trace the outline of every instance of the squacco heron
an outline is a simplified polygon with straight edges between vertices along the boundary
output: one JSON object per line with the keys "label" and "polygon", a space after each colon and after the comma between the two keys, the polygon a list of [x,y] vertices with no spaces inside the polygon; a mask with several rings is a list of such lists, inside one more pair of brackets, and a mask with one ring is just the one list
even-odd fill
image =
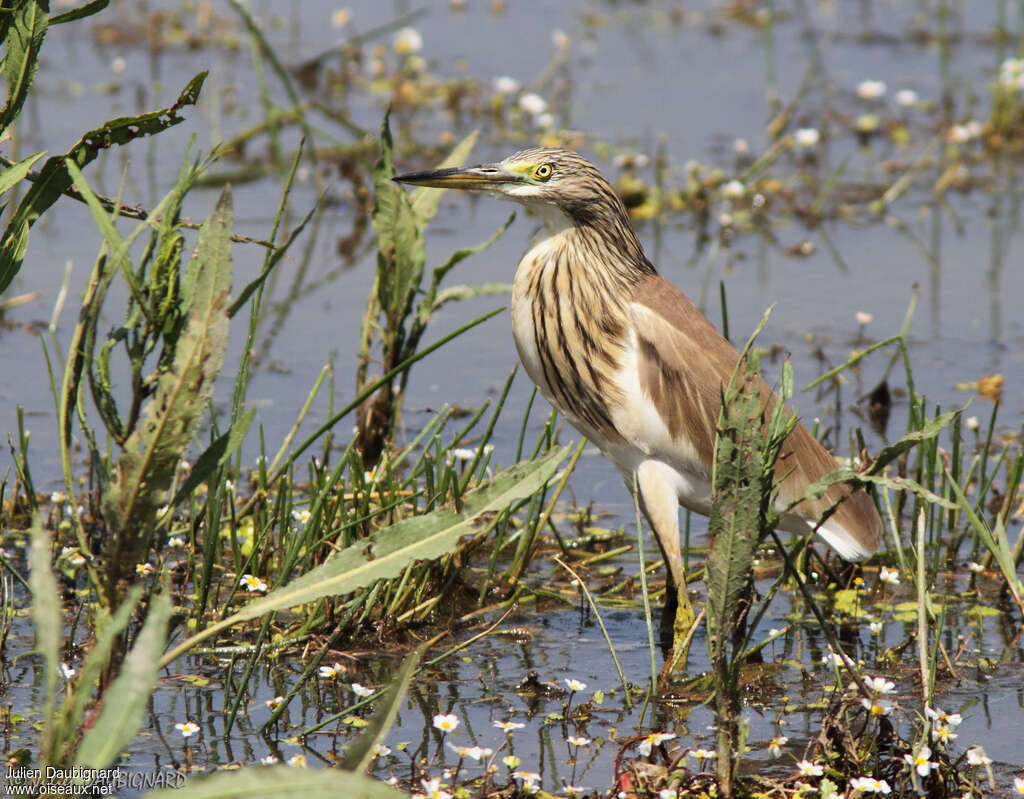
{"label": "squacco heron", "polygon": [[[543,221],[543,227],[518,265],[510,303],[514,339],[523,367],[544,396],[621,470],[628,487],[638,486],[640,503],[662,550],[675,587],[685,585],[679,535],[678,505],[704,515],[710,514],[714,445],[722,395],[740,355],[682,291],[660,276],[646,256],[620,199],[596,167],[577,153],[553,147],[522,150],[494,164],[412,173],[394,179],[407,184],[481,192],[522,203]],[[861,560],[879,547],[883,523],[869,495],[835,485],[821,500],[801,502],[783,517],[779,528],[802,535],[813,530],[846,560]],[[797,425],[785,442],[775,470],[782,480],[777,500],[780,511],[804,495],[805,487],[836,467],[834,460],[802,423]],[[821,516],[838,501],[838,509],[822,523]],[[762,384],[762,395],[771,396],[770,388]]]}

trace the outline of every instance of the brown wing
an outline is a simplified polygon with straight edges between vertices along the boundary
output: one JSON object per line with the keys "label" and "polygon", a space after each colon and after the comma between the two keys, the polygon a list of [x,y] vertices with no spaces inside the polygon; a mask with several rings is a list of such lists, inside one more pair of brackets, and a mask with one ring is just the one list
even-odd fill
{"label": "brown wing", "polygon": [[[721,396],[739,358],[739,353],[682,292],[660,276],[649,276],[640,283],[633,298],[632,318],[637,337],[640,387],[653,402],[674,441],[687,441],[701,462],[711,469],[715,431],[721,406]],[[870,553],[878,549],[882,535],[882,522],[869,496],[862,491],[851,492],[844,487],[833,487],[823,499],[800,503],[794,512],[816,521],[835,502],[844,499],[828,523],[833,529],[837,526],[857,543],[857,548]],[[775,472],[786,476],[780,488],[780,499],[787,504],[802,495],[807,485],[837,467],[837,463],[800,421],[784,444]],[[770,387],[762,381],[761,392],[766,405],[775,401]]]}

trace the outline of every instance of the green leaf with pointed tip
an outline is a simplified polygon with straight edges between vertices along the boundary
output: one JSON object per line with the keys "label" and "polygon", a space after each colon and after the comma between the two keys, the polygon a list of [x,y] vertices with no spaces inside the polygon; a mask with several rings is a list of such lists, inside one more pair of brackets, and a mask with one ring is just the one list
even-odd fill
{"label": "green leaf with pointed tip", "polygon": [[81,169],[113,145],[122,145],[141,137],[149,136],[185,121],[180,112],[184,106],[196,103],[207,73],[203,72],[193,78],[182,91],[173,105],[153,112],[110,120],[100,127],[88,132],[64,154],[48,158],[31,186],[15,210],[0,241],[0,294],[6,289],[21,267],[28,240],[29,229],[41,215],[63,194],[71,190],[72,182],[64,161],[69,158]]}
{"label": "green leaf with pointed tip", "polygon": [[168,621],[171,610],[169,592],[165,589],[152,597],[146,621],[133,646],[123,663],[117,677],[105,692],[102,710],[95,723],[85,735],[78,750],[77,764],[89,768],[101,769],[111,765],[135,736],[141,727],[146,710],[158,678],[160,655],[164,647]]}
{"label": "green leaf with pointed tip", "polygon": [[34,163],[45,154],[46,151],[41,151],[8,167],[0,176],[0,195],[4,194],[20,181],[25,178]]}
{"label": "green leaf with pointed tip", "polygon": [[223,362],[229,323],[227,314],[231,281],[231,238],[232,208],[230,191],[226,188],[212,214],[201,226],[195,255],[188,268],[188,288],[182,283],[183,310],[188,319],[177,341],[169,366],[159,374],[154,394],[143,410],[139,425],[125,443],[111,483],[104,495],[104,513],[118,532],[118,545],[113,557],[128,564],[140,562],[149,542],[158,507],[166,501],[166,494],[180,459],[195,432],[212,396],[214,382]]}
{"label": "green leaf with pointed tip", "polygon": [[[411,194],[411,202],[412,208],[420,224],[424,229],[437,212],[441,197],[446,190],[437,188],[425,187],[417,187]],[[478,135],[478,131],[473,131],[458,144],[453,149],[435,168],[442,169],[462,166],[475,145]]]}
{"label": "green leaf with pointed tip", "polygon": [[6,131],[18,115],[26,99],[38,66],[39,52],[49,24],[48,3],[38,0],[21,0],[12,6],[5,4],[4,14],[12,14],[9,26],[6,31],[5,45],[4,70],[7,79],[8,93],[6,104],[0,112],[0,132]]}
{"label": "green leaf with pointed tip", "polygon": [[408,799],[406,794],[384,783],[364,775],[332,769],[314,769],[292,768],[282,765],[270,767],[250,767],[232,772],[226,772],[191,779],[182,787],[159,790],[146,794],[144,799],[254,799],[336,799],[341,796],[356,799]]}
{"label": "green leaf with pointed tip", "polygon": [[200,642],[240,622],[258,617],[268,612],[282,610],[315,601],[324,597],[348,593],[378,579],[396,577],[412,562],[434,558],[451,551],[462,536],[472,533],[475,520],[485,513],[502,510],[540,490],[555,473],[558,465],[566,456],[569,447],[559,447],[533,461],[523,462],[500,472],[486,484],[464,495],[462,511],[444,508],[403,520],[343,550],[326,562],[295,580],[249,603],[236,613],[196,634],[167,654],[161,663],[165,665]]}

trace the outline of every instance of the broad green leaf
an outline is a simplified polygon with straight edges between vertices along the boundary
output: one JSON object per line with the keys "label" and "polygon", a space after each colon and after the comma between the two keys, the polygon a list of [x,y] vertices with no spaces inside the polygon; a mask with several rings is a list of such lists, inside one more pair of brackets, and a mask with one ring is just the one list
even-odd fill
{"label": "broad green leaf", "polygon": [[955,510],[959,508],[958,504],[933,492],[911,479],[897,476],[888,476],[859,472],[849,467],[839,467],[808,485],[800,502],[805,498],[818,499],[825,495],[831,486],[844,483],[854,486],[869,483],[898,491],[907,491],[913,493],[928,503],[937,505],[949,510]]}
{"label": "broad green leaf", "polygon": [[110,0],[92,0],[77,8],[70,9],[54,16],[50,20],[50,25],[56,25],[74,21],[93,15],[106,8],[109,4]]}
{"label": "broad green leaf", "polygon": [[188,293],[182,288],[186,324],[176,343],[173,358],[157,380],[155,393],[143,410],[140,424],[127,440],[112,481],[104,496],[104,511],[118,531],[118,550],[111,556],[129,564],[139,562],[149,542],[157,508],[165,502],[166,494],[180,459],[195,432],[211,398],[215,379],[223,361],[229,325],[227,313],[231,278],[231,194],[225,189],[214,211],[201,227],[195,256],[190,264]]}
{"label": "broad green leaf", "polygon": [[34,163],[45,154],[46,150],[40,152],[26,158],[8,167],[0,176],[0,195],[4,194],[20,181],[25,178]]}
{"label": "broad green leaf", "polygon": [[381,157],[373,169],[375,195],[371,221],[378,238],[378,303],[388,319],[387,329],[397,329],[408,315],[423,272],[425,257],[422,230],[407,193],[392,181],[394,173],[392,159],[393,143],[389,127],[389,114],[382,123],[381,140]]}
{"label": "broad green leaf", "polygon": [[466,494],[461,512],[445,508],[398,522],[340,552],[325,563],[284,586],[273,590],[264,597],[250,602],[235,614],[191,637],[166,655],[161,662],[165,665],[200,642],[240,622],[258,617],[268,612],[282,610],[315,601],[323,597],[348,593],[379,579],[398,576],[404,568],[415,561],[434,558],[451,551],[460,538],[473,532],[473,523],[481,514],[501,510],[539,490],[554,474],[568,447],[560,447],[533,461],[520,463],[501,472],[484,485]]}
{"label": "broad green leaf", "polygon": [[[421,227],[424,229],[437,212],[441,197],[446,190],[428,187],[417,187],[411,194],[411,205]],[[478,137],[478,131],[473,131],[452,149],[447,157],[437,164],[436,168],[441,169],[462,166],[475,144]]]}
{"label": "broad green leaf", "polygon": [[15,210],[0,241],[0,294],[6,289],[21,267],[27,243],[29,227],[63,194],[71,192],[72,182],[64,160],[71,159],[80,169],[95,159],[102,152],[113,145],[121,145],[142,137],[153,135],[185,120],[179,113],[184,106],[195,104],[207,74],[203,72],[193,78],[182,91],[174,104],[164,109],[131,117],[118,118],[107,122],[99,128],[89,131],[65,154],[54,156],[46,160],[35,181]]}
{"label": "broad green leaf", "polygon": [[923,441],[933,438],[946,428],[955,417],[961,413],[963,409],[960,409],[942,414],[927,422],[921,429],[906,434],[897,441],[885,447],[877,454],[868,470],[868,474],[878,474],[887,466],[908,451],[915,445]]}
{"label": "broad green leaf", "polygon": [[[38,515],[33,518],[31,531],[30,572],[29,579],[32,595],[32,617],[34,625],[38,652],[42,655],[43,669],[44,701],[42,709],[42,718],[48,721],[52,719],[55,702],[57,678],[60,661],[60,647],[64,637],[60,595],[56,580],[51,569],[50,538],[49,532],[43,529],[41,520]],[[45,728],[43,750],[49,756],[54,730],[49,723]]]}
{"label": "broad green leaf", "polygon": [[341,796],[356,799],[408,799],[406,794],[384,783],[366,776],[331,768],[323,769],[290,768],[284,765],[271,767],[249,767],[236,771],[189,779],[182,787],[159,790],[146,794],[145,799],[269,799],[336,799]]}
{"label": "broad green leaf", "polygon": [[171,602],[167,589],[152,596],[145,623],[117,676],[105,692],[102,710],[94,725],[86,733],[78,750],[76,763],[87,768],[103,769],[112,764],[139,731],[159,673],[160,654],[164,648],[167,625],[171,610]]}
{"label": "broad green leaf", "polygon": [[6,33],[5,44],[4,69],[7,80],[8,94],[6,104],[0,112],[0,132],[6,131],[18,115],[26,99],[38,66],[39,52],[49,24],[48,3],[43,0],[19,0],[13,4],[6,3],[3,13],[13,15]]}
{"label": "broad green leaf", "polygon": [[376,712],[366,728],[350,746],[340,765],[343,770],[364,773],[373,761],[375,756],[374,751],[376,745],[382,742],[393,723],[409,685],[419,663],[422,653],[422,647],[407,656],[398,674],[380,698],[376,700]]}

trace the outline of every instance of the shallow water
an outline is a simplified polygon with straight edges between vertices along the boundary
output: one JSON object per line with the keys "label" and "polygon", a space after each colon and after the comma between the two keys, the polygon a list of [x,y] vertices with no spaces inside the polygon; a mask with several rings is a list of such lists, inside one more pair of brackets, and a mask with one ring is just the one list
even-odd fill
{"label": "shallow water", "polygon": [[[584,149],[615,179],[612,152],[666,153],[669,181],[682,186],[688,158],[735,175],[733,141],[743,137],[756,157],[771,144],[763,130],[773,115],[767,65],[773,63],[782,102],[790,102],[809,75],[813,78],[792,125],[829,130],[815,162],[779,167],[783,176],[804,172],[813,188],[845,161],[846,178],[887,187],[903,170],[881,171],[877,163],[912,164],[935,135],[935,111],[897,109],[892,94],[910,87],[928,104],[949,94],[957,123],[987,114],[990,84],[1005,53],[992,42],[996,3],[957,3],[947,70],[935,40],[936,20],[897,2],[775,3],[779,19],[768,31],[729,16],[724,4],[554,2],[508,5],[503,14],[478,1],[458,11],[438,2],[416,20],[430,72],[447,79],[461,74],[485,82],[507,74],[530,88],[557,55],[556,30],[571,42],[558,93],[543,87],[559,125],[586,133]],[[792,354],[798,388],[819,375],[818,347],[834,366],[858,343],[857,311],[873,314],[862,335],[877,340],[898,331],[916,283],[922,292],[913,324],[911,357],[917,389],[945,409],[962,405],[974,395],[955,386],[998,371],[1005,379],[1000,430],[1018,431],[1024,412],[1024,280],[1018,161],[978,159],[971,169],[985,189],[933,197],[934,172],[924,172],[888,211],[909,230],[862,213],[809,230],[792,217],[777,217],[773,241],[755,234],[736,237],[729,249],[698,248],[691,217],[669,214],[664,224],[637,223],[641,238],[659,269],[720,321],[717,282],[725,283],[733,340],[744,338],[769,303],[776,306],[760,343]],[[165,190],[193,133],[201,150],[262,120],[258,90],[240,25],[226,4],[210,4],[243,46],[172,47],[156,54],[142,40],[110,45],[76,36],[73,24],[50,31],[37,93],[23,118],[19,153],[65,150],[84,130],[111,117],[168,104],[195,71],[211,69],[203,100],[182,125],[152,140],[109,152],[86,173],[97,190],[114,195],[125,173],[125,201],[150,207]],[[513,739],[524,769],[544,771],[544,785],[609,786],[614,742],[591,745],[573,768],[560,726],[541,723],[563,700],[550,700],[531,712],[513,689],[532,669],[544,680],[580,679],[609,694],[584,736],[607,739],[611,728],[633,735],[639,710],[626,710],[601,632],[578,610],[525,611],[505,623],[531,629],[530,641],[483,638],[418,686],[388,742],[424,740],[426,717],[452,711],[463,720],[455,741],[497,748],[503,736],[490,722],[510,718],[528,723]],[[269,443],[283,439],[322,365],[334,359],[338,402],[351,398],[359,321],[375,264],[364,237],[351,261],[337,255],[336,242],[353,228],[348,184],[327,170],[331,199],[312,240],[307,236],[281,265],[257,348],[259,358],[249,395]],[[1,331],[0,416],[14,432],[16,406],[24,406],[32,433],[29,457],[39,491],[61,486],[55,422],[40,338],[61,363],[74,325],[77,300],[101,239],[84,207],[65,199],[33,231],[26,263],[7,296],[40,292],[38,299],[8,311]],[[190,687],[168,679],[154,699],[152,725],[129,754],[132,769],[158,770],[184,757],[173,723],[188,717],[203,720],[194,758],[210,766],[300,751],[259,737],[264,700],[286,691],[299,665],[282,658],[261,674],[262,689],[228,741],[219,737],[223,686]],[[990,618],[971,640],[1000,666],[941,686],[943,708],[965,710],[959,743],[978,743],[1003,764],[1024,765],[1021,648]],[[407,427],[415,432],[443,402],[474,408],[499,391],[515,361],[507,315],[499,315],[479,331],[456,340],[413,370],[406,406]],[[295,64],[416,8],[405,3],[353,2],[347,28],[331,28],[332,2],[255,3],[286,63]],[[489,118],[434,109],[396,115],[395,140],[413,134],[421,145],[482,129],[473,161],[497,158],[537,139],[537,129],[516,138],[498,131]],[[510,206],[448,194],[428,232],[428,267],[458,248],[481,242],[503,223]],[[608,527],[632,523],[632,504],[614,468],[588,451],[570,483],[579,505],[595,499]],[[523,214],[491,249],[460,264],[452,283],[508,282],[537,222]],[[839,398],[800,393],[793,402],[805,418],[840,422],[840,451],[857,419],[847,408],[876,384],[889,359],[869,358]],[[634,607],[606,611],[605,620],[628,679],[642,686],[651,671],[641,611]],[[277,177],[235,186],[236,229],[258,238],[267,234],[277,195]],[[869,110],[910,123],[911,145],[899,150],[878,138],[862,150],[843,120]],[[656,707],[645,726],[676,730],[689,746],[710,743],[710,711]],[[505,301],[499,296],[446,306],[427,338],[433,339]],[[374,133],[387,98],[355,89],[345,99],[351,121]],[[807,702],[820,698],[820,684],[805,684],[796,665],[781,668],[773,694]],[[333,711],[334,698],[309,696],[289,707],[288,734]],[[519,431],[518,413],[508,409],[494,439],[498,464],[510,461]],[[776,712],[751,710],[753,761],[760,765]],[[53,335],[44,334],[68,260],[73,263],[68,303]],[[237,247],[235,286],[257,274],[263,254],[257,247]],[[792,643],[794,660],[808,666],[823,644],[806,628]],[[866,78],[885,79],[890,90],[882,105],[858,100],[855,87]],[[816,710],[792,718],[791,749],[815,733]],[[119,8],[98,18],[130,29],[140,17],[134,3],[114,3]],[[213,206],[215,189],[191,194],[187,213],[198,220]],[[307,178],[292,200],[296,218],[315,202],[317,190]],[[237,363],[246,324],[241,314],[233,327],[226,364]],[[512,390],[507,409],[524,408],[532,389],[521,374]],[[312,737],[307,757],[328,756],[336,742],[326,735]],[[365,658],[366,682],[379,686],[391,668]],[[39,681],[27,664],[8,671],[13,686]],[[320,398],[305,426],[310,431],[328,416],[326,398]],[[910,629],[892,622],[884,635],[888,645],[904,641]],[[888,431],[903,430],[906,406],[897,400]],[[975,396],[968,412],[986,421],[992,406]],[[31,689],[11,687],[10,702],[32,702]],[[232,374],[226,372],[216,404],[226,406]],[[786,252],[806,240],[815,246],[806,258]],[[703,668],[704,642],[697,641],[692,669]],[[715,204],[710,229],[717,235],[719,214],[733,209]],[[911,707],[915,688],[904,679],[898,685]],[[972,623],[957,621],[950,635],[969,634]],[[119,322],[114,296],[107,307],[111,327]],[[547,410],[538,409],[530,421],[536,433]],[[866,431],[869,450],[881,446],[881,437]],[[427,166],[403,155],[401,169]],[[694,519],[696,540],[703,541],[704,520]],[[379,38],[391,60],[391,32]],[[787,608],[764,624],[780,627]],[[180,11],[175,2],[147,5]],[[189,5],[187,27],[199,25]],[[14,652],[31,645],[16,637]]]}

